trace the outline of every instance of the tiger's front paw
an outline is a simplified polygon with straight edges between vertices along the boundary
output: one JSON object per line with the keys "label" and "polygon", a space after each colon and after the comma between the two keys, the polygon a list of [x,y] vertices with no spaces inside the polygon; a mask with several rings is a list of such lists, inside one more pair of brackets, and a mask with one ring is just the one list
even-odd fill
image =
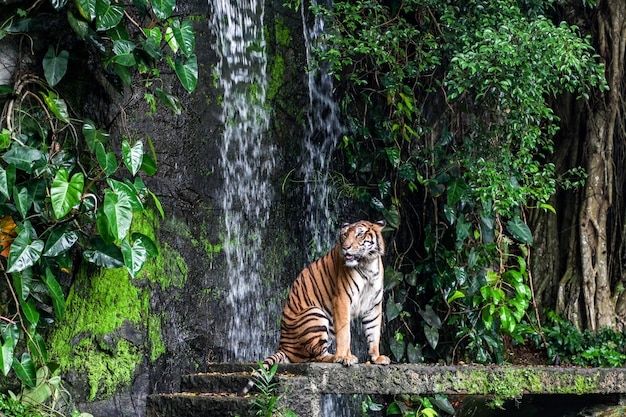
{"label": "tiger's front paw", "polygon": [[389,357],[382,355],[380,357],[379,355],[376,359],[372,359],[373,362],[378,365],[389,365],[390,363],[391,362]]}
{"label": "tiger's front paw", "polygon": [[349,354],[350,355],[342,356],[335,356],[334,362],[343,364],[345,366],[350,366],[355,364],[358,363],[358,359],[355,355]]}

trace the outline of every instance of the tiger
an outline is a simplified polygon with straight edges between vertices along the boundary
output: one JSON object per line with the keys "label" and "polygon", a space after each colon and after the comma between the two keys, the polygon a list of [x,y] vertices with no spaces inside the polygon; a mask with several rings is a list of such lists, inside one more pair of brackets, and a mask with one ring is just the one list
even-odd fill
{"label": "tiger", "polygon": [[[384,272],[382,258],[385,251],[385,244],[381,233],[386,224],[385,220],[373,222],[362,220],[351,224],[344,223],[341,227],[336,245],[325,255],[304,268],[296,278],[288,295],[283,311],[280,328],[280,338],[278,350],[263,361],[262,365],[267,371],[276,363],[333,362],[349,366],[356,364],[359,359],[350,350],[351,338],[350,324],[352,319],[361,318],[363,330],[368,344],[368,351],[372,364],[389,365],[390,358],[379,353],[382,322],[383,281]],[[239,395],[245,395],[254,385],[252,379]],[[335,354],[330,354],[329,348],[334,338],[336,343]]]}

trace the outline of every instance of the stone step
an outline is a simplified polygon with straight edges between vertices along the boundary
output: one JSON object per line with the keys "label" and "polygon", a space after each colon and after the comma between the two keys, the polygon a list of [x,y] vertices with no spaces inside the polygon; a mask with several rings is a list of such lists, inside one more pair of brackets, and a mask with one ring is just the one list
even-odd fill
{"label": "stone step", "polygon": [[238,397],[234,395],[180,392],[175,394],[161,394],[148,396],[146,407],[146,417],[252,417],[256,415],[256,411],[252,409],[255,397]]}
{"label": "stone step", "polygon": [[214,372],[201,374],[183,375],[181,378],[181,389],[183,392],[196,393],[231,393],[235,394],[241,391],[247,384],[252,375],[252,372],[240,373],[225,373]]}

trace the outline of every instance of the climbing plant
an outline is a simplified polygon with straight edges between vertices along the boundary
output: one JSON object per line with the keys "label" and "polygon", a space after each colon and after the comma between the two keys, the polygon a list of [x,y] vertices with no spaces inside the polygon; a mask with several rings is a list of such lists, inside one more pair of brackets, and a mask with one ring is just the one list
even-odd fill
{"label": "climbing plant", "polygon": [[[0,135],[0,270],[2,309],[0,320],[0,370],[5,376],[13,372],[31,394],[40,386],[52,387],[50,372],[56,368],[44,341],[45,329],[65,316],[64,282],[73,275],[76,262],[80,259],[104,268],[125,268],[133,278],[138,274],[147,260],[157,255],[157,249],[150,236],[130,231],[134,216],[149,209],[165,215],[158,200],[141,177],[156,173],[157,159],[150,137],[111,137],[104,125],[111,120],[97,122],[84,114],[81,107],[92,88],[84,85],[84,74],[94,71],[93,78],[121,93],[125,86],[145,88],[145,98],[154,110],[158,101],[176,112],[182,111],[178,99],[161,76],[164,65],[171,67],[186,92],[195,90],[198,75],[194,34],[190,22],[174,17],[175,0],[135,2],[131,4],[112,3],[107,0],[46,0],[2,6],[0,40],[17,40],[27,47],[18,49],[18,62],[27,63],[11,74],[10,82],[0,86],[0,102],[3,106]],[[54,396],[49,389],[45,400]]]}
{"label": "climbing plant", "polygon": [[571,94],[585,100],[593,88],[605,89],[604,70],[589,42],[574,25],[556,24],[544,15],[546,2],[409,0],[404,2],[363,0],[355,2],[333,2],[332,8],[314,5],[313,9],[327,21],[326,46],[317,53],[318,64],[327,63],[339,82],[348,131],[339,147],[356,189],[355,196],[382,214],[396,231],[391,245],[395,250],[395,262],[387,272],[387,318],[391,332],[388,344],[397,360],[470,358],[478,362],[503,361],[502,334],[513,334],[533,301],[532,276],[528,268],[534,238],[527,221],[528,210],[556,211],[548,202],[558,189],[581,185],[586,177],[579,167],[558,174],[550,161],[559,120],[550,104],[560,94]]}

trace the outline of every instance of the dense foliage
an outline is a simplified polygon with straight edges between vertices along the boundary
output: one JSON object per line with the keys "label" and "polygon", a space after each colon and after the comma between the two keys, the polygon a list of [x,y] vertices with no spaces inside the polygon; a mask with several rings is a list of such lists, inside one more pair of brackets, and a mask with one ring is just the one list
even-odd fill
{"label": "dense foliage", "polygon": [[388,298],[386,306],[391,351],[398,361],[470,359],[477,362],[504,361],[503,333],[515,335],[533,300],[532,277],[528,267],[534,237],[526,219],[529,210],[555,211],[548,202],[559,187],[575,187],[586,179],[579,167],[558,175],[550,160],[559,119],[551,106],[553,98],[569,93],[585,100],[590,92],[605,89],[604,69],[589,42],[575,26],[553,22],[545,13],[551,2],[391,0],[334,1],[332,8],[313,7],[327,22],[326,46],[318,51],[317,62],[326,62],[341,83],[342,107],[349,126],[339,145],[354,186],[352,195],[381,212],[396,231],[391,245],[395,250],[395,263],[388,268],[386,279]]}
{"label": "dense foliage", "polygon": [[[155,244],[148,235],[131,232],[134,215],[149,209],[163,213],[158,199],[146,186],[139,173],[153,175],[156,170],[156,157],[150,138],[127,137],[112,138],[102,126],[112,120],[95,121],[72,109],[82,109],[96,80],[103,83],[100,88],[115,87],[121,92],[124,86],[141,82],[147,91],[145,98],[154,107],[157,98],[175,111],[181,111],[176,96],[164,88],[158,63],[167,62],[187,91],[193,91],[197,82],[197,63],[194,53],[195,39],[190,22],[172,17],[176,1],[142,1],[124,5],[102,0],[79,0],[69,3],[62,0],[22,3],[3,7],[0,40],[21,42],[29,47],[18,50],[18,62],[32,62],[14,73],[9,84],[0,86],[0,101],[3,106],[0,136],[0,257],[2,312],[0,331],[0,369],[5,376],[13,370],[23,385],[24,398],[29,399],[37,414],[60,413],[58,389],[60,381],[53,373],[56,368],[42,336],[46,328],[65,315],[65,298],[62,280],[76,273],[74,265],[81,258],[100,267],[114,268],[125,267],[132,277],[140,271],[146,260],[157,255]],[[16,407],[6,415],[24,415]],[[95,72],[94,78],[89,79],[90,70]],[[13,408],[11,401],[1,403]]]}

